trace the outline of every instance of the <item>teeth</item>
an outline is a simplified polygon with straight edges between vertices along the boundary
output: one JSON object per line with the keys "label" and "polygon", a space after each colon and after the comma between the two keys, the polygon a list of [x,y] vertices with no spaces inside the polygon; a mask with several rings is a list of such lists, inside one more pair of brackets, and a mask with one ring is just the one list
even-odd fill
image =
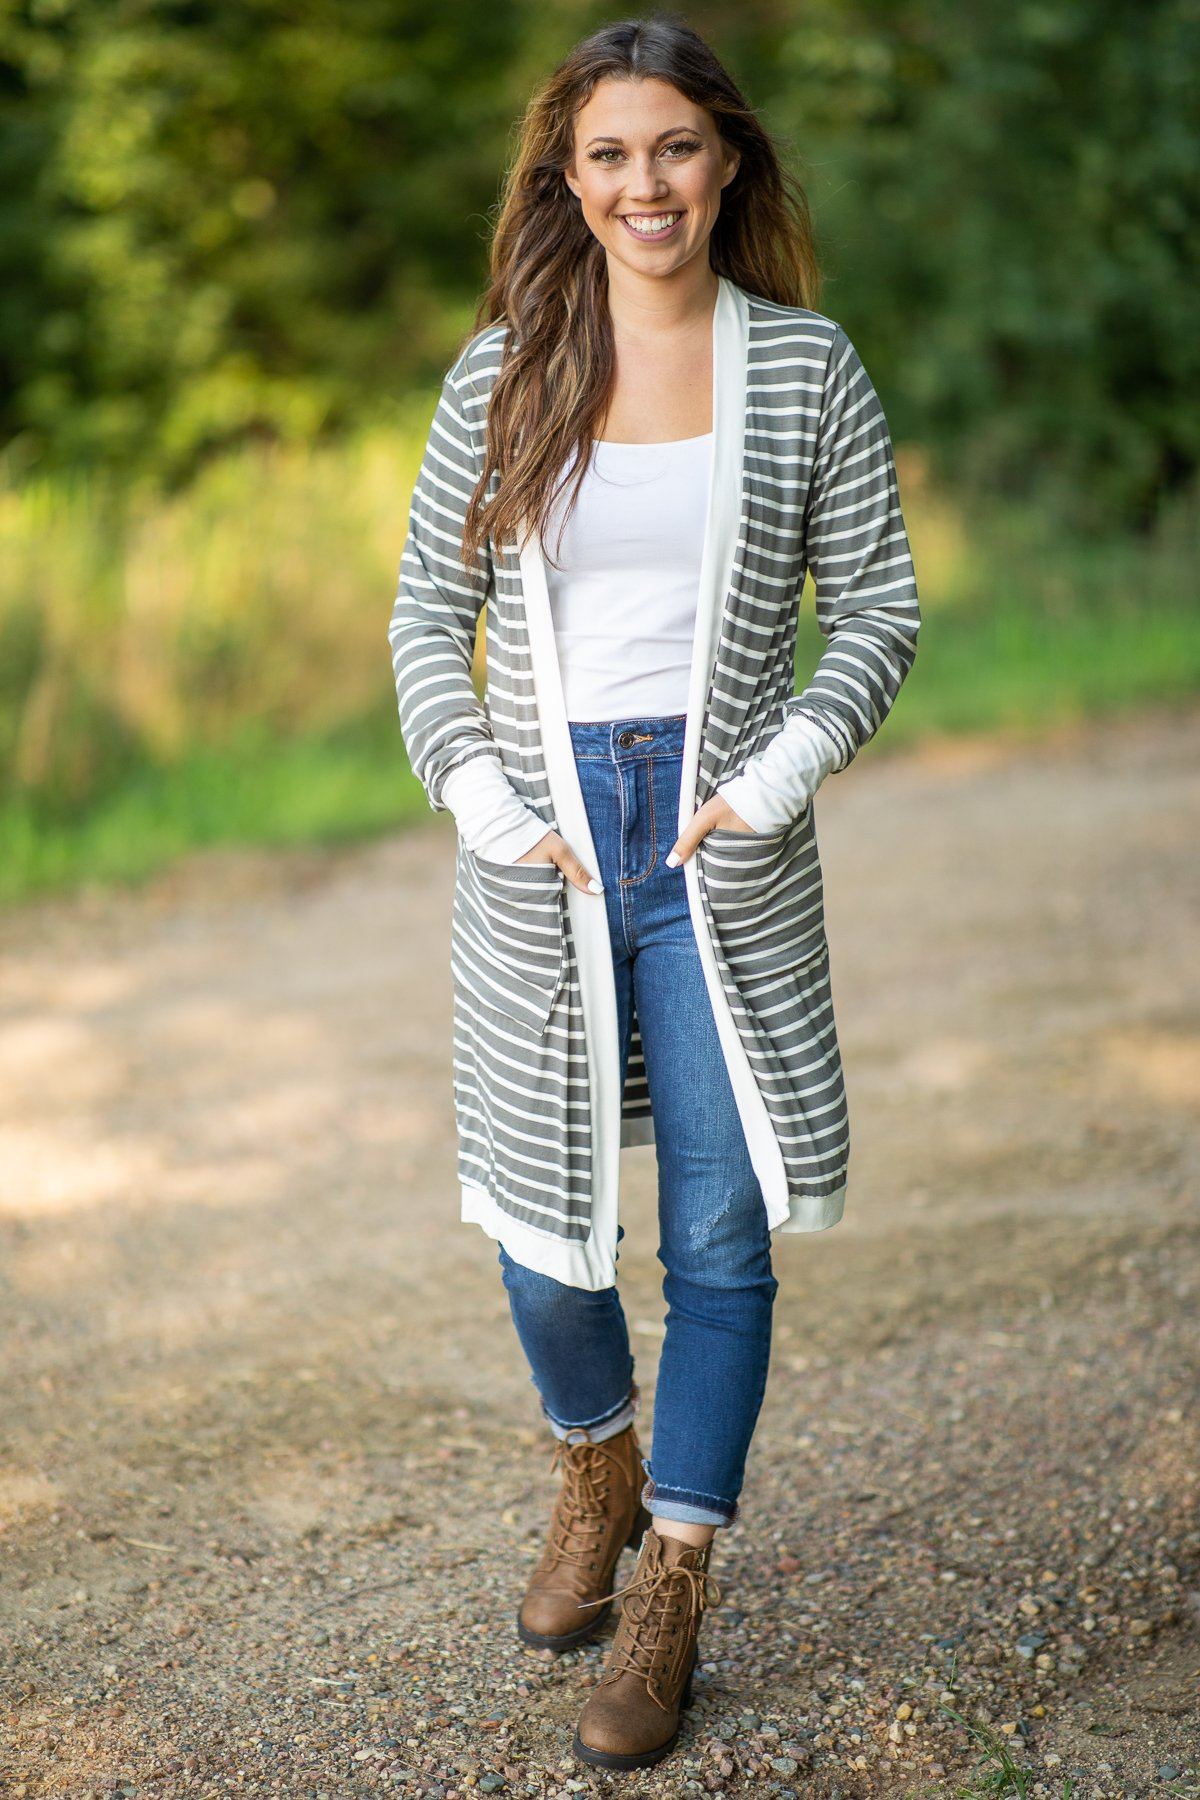
{"label": "teeth", "polygon": [[636,231],[643,235],[656,235],[673,225],[681,215],[677,212],[661,215],[625,215],[626,222]]}

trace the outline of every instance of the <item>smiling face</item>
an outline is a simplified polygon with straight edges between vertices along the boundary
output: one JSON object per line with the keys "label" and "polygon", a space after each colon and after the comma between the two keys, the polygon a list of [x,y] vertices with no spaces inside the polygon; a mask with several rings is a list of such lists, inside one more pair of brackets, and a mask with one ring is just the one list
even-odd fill
{"label": "smiling face", "polygon": [[574,155],[563,174],[569,188],[580,200],[585,221],[610,258],[639,274],[666,276],[704,251],[720,210],[721,192],[737,172],[738,153],[726,150],[709,111],[687,100],[675,87],[658,79],[603,79],[575,117]]}

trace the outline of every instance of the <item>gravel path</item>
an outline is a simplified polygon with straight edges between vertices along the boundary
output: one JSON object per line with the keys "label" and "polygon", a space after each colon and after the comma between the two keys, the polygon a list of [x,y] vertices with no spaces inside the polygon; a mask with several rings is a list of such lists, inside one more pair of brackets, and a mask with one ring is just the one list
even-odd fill
{"label": "gravel path", "polygon": [[[1014,748],[994,739],[858,760],[819,799],[835,986],[855,1137],[846,1220],[829,1233],[778,1240],[777,1352],[739,1523],[713,1556],[726,1601],[705,1622],[699,1695],[676,1754],[652,1774],[608,1778],[570,1761],[569,1735],[608,1639],[555,1661],[521,1647],[511,1623],[550,1503],[549,1455],[488,1239],[455,1220],[447,951],[453,827],[442,817],[394,840],[335,854],[199,857],[135,895],[59,902],[0,920],[0,1263],[6,1421],[0,1473],[0,1790],[7,1796],[427,1795],[868,1795],[984,1793],[1003,1756],[1053,1799],[1200,1794],[1200,1421],[1198,1414],[1200,959],[1196,958],[1200,712],[1143,716]],[[650,1151],[627,1152],[622,1286],[648,1391],[661,1335]]]}

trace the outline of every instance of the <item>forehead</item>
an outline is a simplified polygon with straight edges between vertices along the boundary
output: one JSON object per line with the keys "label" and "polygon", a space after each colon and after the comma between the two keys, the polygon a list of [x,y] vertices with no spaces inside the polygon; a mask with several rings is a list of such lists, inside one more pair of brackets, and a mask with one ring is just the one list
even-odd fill
{"label": "forehead", "polygon": [[663,131],[681,128],[703,131],[709,118],[705,109],[691,102],[675,86],[656,78],[626,79],[607,77],[598,82],[589,99],[575,114],[576,139],[585,142],[593,136],[615,137],[625,141],[652,140]]}

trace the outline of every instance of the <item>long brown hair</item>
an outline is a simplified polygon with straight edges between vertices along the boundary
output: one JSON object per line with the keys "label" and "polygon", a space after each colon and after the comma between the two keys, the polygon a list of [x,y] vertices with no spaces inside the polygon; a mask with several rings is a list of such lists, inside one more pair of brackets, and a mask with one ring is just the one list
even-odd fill
{"label": "long brown hair", "polygon": [[[504,182],[491,248],[489,285],[480,300],[471,334],[501,320],[509,326],[502,363],[492,388],[488,412],[485,465],[467,511],[462,544],[464,561],[471,564],[490,535],[497,543],[520,537],[527,520],[544,532],[565,464],[574,461],[573,505],[586,471],[591,443],[609,402],[615,373],[615,351],[607,295],[607,259],[562,174],[573,155],[574,116],[603,78],[662,80],[710,113],[724,143],[741,154],[738,169],[722,193],[720,211],[709,241],[710,266],[746,290],[782,304],[814,306],[821,286],[807,197],[728,72],[697,32],[673,14],[658,12],[645,18],[609,23],[577,43],[529,103],[520,126],[517,150]],[[500,477],[492,500],[484,499],[493,471]]]}

